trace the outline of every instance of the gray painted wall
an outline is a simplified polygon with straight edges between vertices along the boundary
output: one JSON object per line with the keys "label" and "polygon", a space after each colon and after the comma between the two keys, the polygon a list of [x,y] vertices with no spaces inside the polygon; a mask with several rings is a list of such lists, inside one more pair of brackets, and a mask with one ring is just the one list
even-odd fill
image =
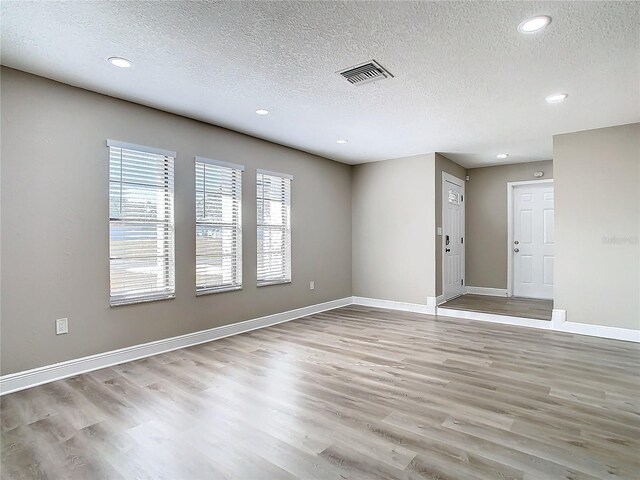
{"label": "gray painted wall", "polygon": [[[436,153],[355,166],[349,166],[182,117],[82,90],[2,67],[1,273],[2,375],[18,371],[354,295],[422,304],[441,290],[435,231],[441,225],[440,184],[441,171],[463,176],[464,171]],[[640,329],[640,257],[638,239],[640,225],[640,124],[554,136],[557,252],[556,275],[556,308],[567,309],[570,321]],[[176,150],[176,300],[109,308],[108,213],[108,138]],[[200,297],[194,295],[194,187],[193,158],[196,154],[246,165],[243,186],[243,290]],[[546,179],[554,175],[551,161],[467,170],[471,178],[466,184],[467,285],[506,289],[506,182],[531,179],[535,170],[544,170]],[[289,285],[256,288],[255,168],[262,168],[293,174],[293,282]],[[55,336],[54,319],[69,317],[70,334]],[[316,290],[309,291],[308,281],[315,280]]]}
{"label": "gray painted wall", "polygon": [[[342,164],[203,123],[65,85],[3,67],[1,78],[2,176],[1,193],[2,375],[48,364],[192,332],[345,297],[351,296],[351,253],[350,166]],[[175,185],[176,251],[176,299],[109,308],[108,197],[108,138],[177,151]],[[243,291],[194,297],[195,255],[194,158],[195,154],[246,165],[243,181]],[[294,174],[292,204],[293,283],[285,285],[256,288],[255,168]],[[55,318],[69,317],[70,334],[58,336],[53,331]],[[309,280],[315,280],[315,291],[309,291]]]}
{"label": "gray painted wall", "polygon": [[556,251],[556,273],[555,308],[567,310],[567,321],[635,329],[640,329],[640,245],[638,241],[640,234],[640,123],[626,125],[554,136]]}
{"label": "gray painted wall", "polygon": [[352,181],[353,257],[353,295],[421,304],[426,304],[428,296],[435,296],[435,231],[434,196],[435,153],[358,165],[353,168]]}
{"label": "gray painted wall", "polygon": [[443,291],[442,264],[442,236],[437,234],[437,228],[442,226],[442,173],[446,172],[460,179],[464,182],[466,174],[466,169],[449,159],[436,152],[435,157],[435,217],[436,225],[435,248],[436,267],[435,271],[436,293],[437,296],[441,295]]}
{"label": "gray painted wall", "polygon": [[553,178],[553,161],[546,161],[514,164],[468,169],[469,180],[465,185],[467,198],[465,215],[466,241],[466,284],[470,286],[503,289],[507,289],[508,261],[507,243],[508,239],[507,183],[515,181],[534,180],[533,172],[544,171],[544,179]]}

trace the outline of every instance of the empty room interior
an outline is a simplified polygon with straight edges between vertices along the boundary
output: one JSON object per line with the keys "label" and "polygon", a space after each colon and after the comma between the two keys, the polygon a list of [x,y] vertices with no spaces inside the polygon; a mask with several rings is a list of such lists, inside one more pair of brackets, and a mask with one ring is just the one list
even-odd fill
{"label": "empty room interior", "polygon": [[408,479],[453,480],[640,479],[640,3],[633,1],[468,1],[31,1],[1,0],[0,5],[0,415],[1,479],[242,479]]}

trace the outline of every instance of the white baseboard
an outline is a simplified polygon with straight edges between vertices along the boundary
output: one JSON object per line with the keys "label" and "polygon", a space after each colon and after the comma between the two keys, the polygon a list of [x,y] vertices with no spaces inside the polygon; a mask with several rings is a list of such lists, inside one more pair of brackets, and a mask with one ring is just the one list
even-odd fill
{"label": "white baseboard", "polygon": [[529,327],[550,330],[552,326],[550,321],[510,316],[468,311],[457,310],[438,307],[437,310],[437,316],[443,316],[490,322]]}
{"label": "white baseboard", "polygon": [[[427,297],[427,305],[353,296],[353,304],[359,305],[418,313],[451,317],[534,328],[586,335],[628,341],[640,342],[640,331],[621,328],[566,322],[566,310],[553,309],[551,321],[503,315],[449,309],[436,306],[443,301],[443,296],[435,297]],[[506,290],[494,289],[483,289],[503,292],[506,297]]]}
{"label": "white baseboard", "polygon": [[97,354],[11,374],[0,377],[0,395],[6,394],[76,375],[162,353],[207,342],[285,322],[324,311],[353,304],[352,297],[344,298],[232,324],[170,338]]}
{"label": "white baseboard", "polygon": [[552,326],[555,329],[559,329],[562,324],[566,322],[566,310],[554,309],[552,311],[552,316],[551,320]]}
{"label": "white baseboard", "polygon": [[436,297],[436,306],[446,302],[447,301],[444,295],[440,295]]}
{"label": "white baseboard", "polygon": [[640,342],[640,330],[624,329],[624,328],[594,325],[570,322],[566,322],[566,310],[553,309],[551,321],[492,314],[477,312],[455,310],[439,307],[437,307],[437,316],[443,316],[460,318],[504,324],[522,326],[547,330],[613,339],[634,342]]}
{"label": "white baseboard", "polygon": [[436,297],[427,297],[427,304],[419,304],[386,300],[354,296],[353,299],[353,304],[365,306],[381,308],[404,311],[434,315],[436,310]]}
{"label": "white baseboard", "polygon": [[579,323],[567,321],[567,315],[565,310],[553,309],[552,318],[553,329],[557,331],[611,339],[635,342],[640,342],[640,330],[636,330],[623,328]]}
{"label": "white baseboard", "polygon": [[640,330],[635,330],[616,327],[603,326],[570,322],[565,322],[560,327],[554,330],[569,333],[573,333],[583,335],[627,341],[640,343]]}
{"label": "white baseboard", "polygon": [[494,296],[506,297],[508,294],[507,289],[491,288],[486,287],[466,286],[466,293],[481,295]]}
{"label": "white baseboard", "polygon": [[441,297],[427,297],[427,304],[418,304],[360,297],[347,297],[323,303],[206,330],[93,355],[11,374],[0,377],[0,395],[6,394],[69,377],[146,357],[179,349],[274,325],[317,313],[353,304],[433,315],[437,315],[544,329],[635,342],[640,342],[640,331],[622,328],[566,322],[566,311],[554,309],[551,321],[540,320],[447,309],[434,306],[439,302]]}

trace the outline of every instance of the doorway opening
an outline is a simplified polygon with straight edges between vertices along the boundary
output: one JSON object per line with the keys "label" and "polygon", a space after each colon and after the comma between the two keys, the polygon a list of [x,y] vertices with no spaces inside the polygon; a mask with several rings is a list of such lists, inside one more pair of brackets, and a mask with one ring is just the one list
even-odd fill
{"label": "doorway opening", "polygon": [[[467,170],[466,182],[443,173],[442,184],[442,245],[442,296],[438,304],[438,314],[521,324],[525,321],[549,325],[553,315],[555,254],[554,208],[554,179],[540,178],[546,174],[552,177],[552,162],[546,161],[527,164],[484,167]],[[456,188],[461,196],[459,208],[455,203]],[[463,263],[466,254],[466,265],[459,266],[455,263],[458,255]],[[459,218],[465,217],[467,222],[458,228]],[[460,246],[459,254],[455,242],[459,238]],[[469,276],[469,282],[465,281],[465,274]]]}

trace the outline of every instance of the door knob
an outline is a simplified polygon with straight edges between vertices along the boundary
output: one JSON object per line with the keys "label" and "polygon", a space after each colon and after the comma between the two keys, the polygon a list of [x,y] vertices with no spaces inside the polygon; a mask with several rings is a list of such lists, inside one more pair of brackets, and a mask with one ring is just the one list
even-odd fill
{"label": "door knob", "polygon": [[450,250],[451,249],[447,248],[446,247],[445,252],[450,252]]}
{"label": "door knob", "polygon": [[516,240],[515,242],[514,240],[514,244],[517,245],[519,244],[519,241]]}
{"label": "door knob", "polygon": [[519,248],[514,248],[514,252],[517,253],[519,252]]}

